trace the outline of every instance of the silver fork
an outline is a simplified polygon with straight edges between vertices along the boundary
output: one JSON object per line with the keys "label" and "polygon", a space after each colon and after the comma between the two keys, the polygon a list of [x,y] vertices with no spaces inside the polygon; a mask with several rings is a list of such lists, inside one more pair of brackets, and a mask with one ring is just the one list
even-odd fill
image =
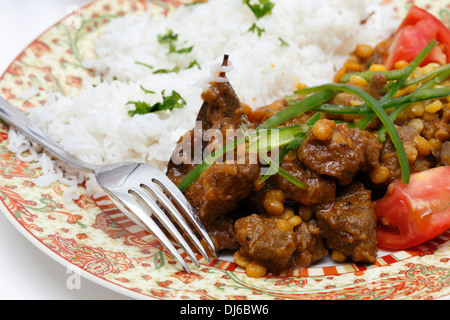
{"label": "silver fork", "polygon": [[[213,243],[200,219],[180,190],[166,175],[159,170],[147,164],[137,163],[122,163],[110,165],[93,165],[85,162],[67,153],[23,113],[0,96],[0,118],[20,131],[29,138],[40,144],[55,156],[71,165],[94,173],[99,184],[117,206],[131,219],[141,227],[151,232],[159,241],[183,267],[186,272],[190,272],[188,265],[169,238],[165,234],[159,224],[163,226],[172,236],[177,243],[199,268],[200,264],[195,254],[187,242],[182,236],[182,232],[184,232],[206,260],[210,261],[206,251],[190,225],[200,234],[200,238],[204,239],[214,257],[218,255]],[[171,219],[175,221],[181,232],[177,228]],[[151,217],[152,213],[156,217],[156,221]],[[189,220],[190,226],[185,219]]]}

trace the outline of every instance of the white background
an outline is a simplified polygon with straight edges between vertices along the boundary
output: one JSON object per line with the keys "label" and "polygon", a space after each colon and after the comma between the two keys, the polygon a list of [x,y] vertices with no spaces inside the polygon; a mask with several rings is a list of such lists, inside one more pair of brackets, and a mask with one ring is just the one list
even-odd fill
{"label": "white background", "polygon": [[[72,280],[74,275],[63,266],[38,249],[17,230],[0,211],[0,300],[6,300],[13,299],[18,300],[33,299],[48,300],[76,300],[83,299],[87,300],[102,299],[106,300],[121,299],[128,299],[127,297],[83,278],[79,281],[80,289],[69,289],[67,282]],[[84,0],[0,0],[0,75],[4,72],[12,60],[32,41],[49,27],[68,14],[68,9],[75,5],[80,7],[90,1]]]}

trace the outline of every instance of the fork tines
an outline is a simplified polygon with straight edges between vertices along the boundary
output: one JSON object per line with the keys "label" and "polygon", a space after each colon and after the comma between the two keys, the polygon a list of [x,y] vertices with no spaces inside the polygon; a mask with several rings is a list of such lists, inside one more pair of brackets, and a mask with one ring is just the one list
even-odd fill
{"label": "fork tines", "polygon": [[[200,264],[195,254],[183,236],[184,233],[195,246],[201,255],[209,262],[209,256],[196,234],[194,233],[193,228],[197,231],[205,242],[213,256],[217,256],[214,245],[204,226],[191,206],[182,193],[167,176],[159,172],[154,172],[151,180],[144,179],[146,181],[129,189],[128,194],[128,199],[124,201],[127,209],[131,213],[156,236],[161,243],[172,255],[177,260],[181,263],[185,271],[189,273],[190,269],[172,242],[162,229],[157,223],[158,221],[177,243],[187,254],[199,268]],[[149,210],[156,219],[154,220],[149,213]]]}

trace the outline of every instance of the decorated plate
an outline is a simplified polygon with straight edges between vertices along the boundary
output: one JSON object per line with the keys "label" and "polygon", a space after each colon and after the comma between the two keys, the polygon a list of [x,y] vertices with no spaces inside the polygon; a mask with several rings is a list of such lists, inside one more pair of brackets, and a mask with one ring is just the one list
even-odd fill
{"label": "decorated plate", "polygon": [[[7,149],[8,126],[0,122],[0,206],[2,211],[21,233],[52,258],[66,266],[79,271],[81,275],[106,287],[130,297],[141,299],[218,299],[222,300],[289,299],[436,299],[450,295],[450,230],[429,242],[409,250],[381,253],[375,263],[369,265],[349,263],[340,264],[325,262],[312,267],[279,274],[270,274],[261,278],[251,278],[235,264],[227,260],[215,259],[209,262],[201,258],[201,268],[193,267],[191,275],[181,271],[171,257],[150,234],[136,225],[115,207],[107,196],[94,199],[84,194],[76,202],[76,206],[65,206],[62,200],[65,185],[55,184],[45,188],[36,186],[34,180],[40,175],[40,171],[32,168],[29,163],[22,162]],[[47,88],[72,96],[82,89],[82,79],[90,74],[80,66],[83,59],[95,57],[94,41],[101,33],[104,26],[115,17],[126,14],[141,14],[149,4],[144,0],[113,1],[99,0],[93,2],[50,28],[28,46],[10,65],[0,79],[0,94],[18,108],[24,110],[45,102]],[[450,26],[450,9],[445,1],[416,1],[417,5],[423,6]],[[400,18],[408,11],[409,1],[395,1]],[[31,87],[41,88],[38,95],[24,101],[22,93]]]}

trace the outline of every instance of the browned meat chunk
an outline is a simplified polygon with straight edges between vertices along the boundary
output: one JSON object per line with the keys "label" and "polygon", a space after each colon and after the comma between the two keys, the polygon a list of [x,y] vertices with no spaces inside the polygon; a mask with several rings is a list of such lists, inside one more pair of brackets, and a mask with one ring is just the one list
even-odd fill
{"label": "browned meat chunk", "polygon": [[446,165],[450,165],[449,153],[450,155],[450,148],[449,144],[450,136],[450,104],[443,102],[443,108],[439,112],[435,113],[429,114],[422,120],[424,129],[421,131],[421,135],[428,141],[431,147],[431,153],[436,159],[436,164]]}
{"label": "browned meat chunk", "polygon": [[305,205],[313,205],[334,200],[336,185],[333,179],[325,176],[321,176],[305,167],[298,159],[291,161],[283,161],[280,165],[280,167],[289,173],[300,181],[301,181],[308,185],[308,188],[302,189],[296,186],[277,173],[273,178],[273,181],[277,188],[283,191],[287,199]]}
{"label": "browned meat chunk", "polygon": [[221,163],[212,165],[208,170],[201,174],[199,178],[190,185],[185,192],[185,196],[197,211],[201,220],[206,224],[212,223],[216,219],[221,216],[232,212],[238,207],[239,203],[251,193],[254,181],[259,177],[259,167],[256,165],[251,165],[229,164]]}
{"label": "browned meat chunk", "polygon": [[428,140],[437,139],[443,142],[449,140],[450,140],[450,108],[449,104],[442,101],[443,107],[439,112],[428,114],[427,117],[423,117],[423,121],[424,127],[423,131],[420,133]]}
{"label": "browned meat chunk", "polygon": [[280,100],[277,100],[272,103],[271,104],[260,107],[255,110],[252,111],[249,115],[249,120],[257,125],[261,124],[262,123],[280,111],[288,106],[288,102],[284,99]]}
{"label": "browned meat chunk", "polygon": [[[277,100],[272,103],[268,105],[263,106],[251,111],[248,115],[249,120],[256,126],[261,124],[285,108],[290,106],[286,99],[280,99],[282,100]],[[303,113],[292,118],[281,124],[283,126],[291,126],[300,124],[304,124],[311,116],[316,113],[313,111],[307,111]]]}
{"label": "browned meat chunk", "polygon": [[314,129],[309,131],[304,141],[298,150],[298,155],[301,161],[309,168],[320,174],[327,175],[338,179],[339,183],[343,185],[349,184],[358,171],[364,171],[374,167],[378,166],[379,157],[381,146],[376,137],[370,133],[356,128],[349,128],[347,124],[339,123],[335,125],[329,120],[326,122],[320,119],[315,126],[325,125],[330,127],[329,135],[322,137],[318,137]]}
{"label": "browned meat chunk", "polygon": [[367,88],[365,88],[365,91],[372,95],[377,100],[381,98],[385,93],[384,89],[386,84],[387,84],[387,80],[386,76],[382,73],[375,73],[371,78],[369,84]]}
{"label": "browned meat chunk", "polygon": [[296,249],[296,234],[292,231],[287,231],[277,227],[277,221],[285,219],[279,218],[264,218],[255,214],[238,219],[235,223],[236,237],[241,246],[241,252],[252,260],[263,265],[271,272],[278,272],[284,269],[287,265],[292,255]]}
{"label": "browned meat chunk", "polygon": [[335,197],[336,182],[332,178],[325,176],[321,176],[305,167],[297,158],[291,160],[284,160],[280,165],[280,167],[297,179],[307,184],[308,188],[300,188],[279,174],[275,174],[266,181],[264,186],[252,194],[250,198],[252,204],[260,214],[281,215],[285,209],[285,204],[297,203],[307,206],[313,206],[325,202],[333,201]]}
{"label": "browned meat chunk", "polygon": [[[421,141],[423,139],[414,127],[406,125],[397,128],[401,140],[402,140],[410,166],[412,172],[419,172],[431,168],[436,160],[430,153],[429,149],[424,151],[421,147]],[[401,177],[401,170],[396,150],[390,138],[388,138],[384,143],[381,151],[380,164],[389,169],[390,176],[383,184],[387,184]]]}
{"label": "browned meat chunk", "polygon": [[214,126],[214,124],[225,118],[235,118],[237,121],[236,112],[240,108],[241,104],[237,96],[229,82],[218,82],[212,84],[209,88],[202,93],[202,98],[204,102],[197,116],[197,121],[202,121],[202,125],[204,129],[208,129]]}
{"label": "browned meat chunk", "polygon": [[239,244],[236,239],[235,235],[234,224],[234,220],[227,216],[222,216],[206,227],[209,235],[210,235],[215,245],[217,251],[224,250],[224,249],[231,250],[239,250]]}
{"label": "browned meat chunk", "polygon": [[450,164],[450,141],[447,141],[443,143],[440,149],[440,164],[442,165],[449,166]]}
{"label": "browned meat chunk", "polygon": [[328,255],[328,250],[324,246],[323,241],[320,234],[320,230],[317,226],[317,221],[313,219],[306,222],[302,222],[300,225],[295,228],[295,232],[297,239],[297,246],[296,250],[293,255],[292,264],[294,268],[302,267],[301,268],[310,266],[310,265]]}
{"label": "browned meat chunk", "polygon": [[350,185],[345,187],[342,193],[338,196],[334,202],[319,206],[316,215],[321,233],[325,241],[326,247],[332,250],[337,250],[340,254],[350,258],[354,261],[361,262],[373,262],[376,258],[377,251],[376,232],[376,217],[371,198],[371,191],[365,189],[363,185],[359,182],[355,182]]}

